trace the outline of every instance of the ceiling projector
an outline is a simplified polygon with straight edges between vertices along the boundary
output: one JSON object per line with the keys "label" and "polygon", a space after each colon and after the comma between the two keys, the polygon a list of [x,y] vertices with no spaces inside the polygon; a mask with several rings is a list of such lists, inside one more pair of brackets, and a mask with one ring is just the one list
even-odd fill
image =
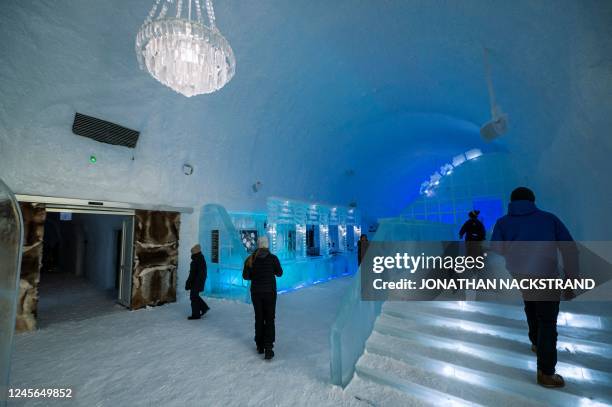
{"label": "ceiling projector", "polygon": [[507,132],[508,126],[508,117],[506,114],[502,114],[487,122],[481,126],[480,130],[480,134],[482,138],[486,141],[491,141],[498,137],[502,135]]}

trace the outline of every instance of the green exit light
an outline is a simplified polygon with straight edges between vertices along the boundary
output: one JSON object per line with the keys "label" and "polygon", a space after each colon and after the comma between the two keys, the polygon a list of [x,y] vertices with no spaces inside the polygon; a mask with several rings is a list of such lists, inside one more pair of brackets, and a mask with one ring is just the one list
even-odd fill
{"label": "green exit light", "polygon": [[97,161],[97,160],[96,156],[92,155],[91,155],[89,159],[90,162],[92,163],[96,163]]}

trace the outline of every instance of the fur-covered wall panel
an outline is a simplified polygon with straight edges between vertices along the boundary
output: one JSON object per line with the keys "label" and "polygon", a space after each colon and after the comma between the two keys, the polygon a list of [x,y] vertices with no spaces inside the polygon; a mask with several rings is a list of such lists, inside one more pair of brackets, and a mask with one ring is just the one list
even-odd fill
{"label": "fur-covered wall panel", "polygon": [[21,275],[19,287],[19,294],[16,321],[16,328],[17,332],[29,331],[36,329],[36,320],[38,297],[38,287],[42,262],[44,226],[46,215],[45,205],[41,204],[29,203],[20,203],[24,225],[24,232],[23,251],[21,269]]}
{"label": "fur-covered wall panel", "polygon": [[135,215],[134,244],[134,260],[132,298],[132,308],[137,309],[149,305],[156,305],[176,301],[176,281],[177,275],[180,214],[175,212],[146,211],[138,210]]}

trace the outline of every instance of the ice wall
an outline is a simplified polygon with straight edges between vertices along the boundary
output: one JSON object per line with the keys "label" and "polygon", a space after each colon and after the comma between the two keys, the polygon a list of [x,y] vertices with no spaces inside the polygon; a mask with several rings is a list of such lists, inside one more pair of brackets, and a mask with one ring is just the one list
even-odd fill
{"label": "ice wall", "polygon": [[5,406],[8,397],[7,392],[9,381],[11,355],[13,348],[13,336],[15,328],[15,319],[17,304],[23,237],[23,225],[19,206],[13,194],[0,178],[0,329],[0,406]]}
{"label": "ice wall", "polygon": [[[345,204],[355,200],[367,217],[396,216],[416,195],[420,182],[445,158],[479,145],[478,127],[490,117],[482,64],[482,44],[490,48],[494,84],[501,107],[510,114],[510,132],[489,148],[509,150],[517,156],[515,164],[524,181],[535,188],[540,203],[565,218],[577,236],[592,239],[608,237],[612,231],[612,218],[607,214],[612,201],[607,174],[612,138],[607,137],[611,113],[612,3],[605,1],[486,1],[460,2],[373,1],[293,2],[274,0],[217,3],[218,24],[237,55],[237,75],[226,87],[212,95],[187,99],[162,86],[138,69],[133,49],[134,36],[153,1],[6,0],[0,14],[0,53],[0,174],[16,192],[193,206],[217,202],[232,210],[264,210],[265,197],[275,195]],[[141,138],[135,151],[104,145],[72,135],[70,127],[75,110],[140,130]],[[195,167],[193,176],[184,176],[180,167],[187,161]],[[249,186],[261,179],[264,188],[255,194]],[[96,165],[88,162],[91,153],[98,157]]]}
{"label": "ice wall", "polygon": [[498,218],[505,214],[510,197],[508,192],[524,181],[517,178],[513,163],[516,159],[514,155],[503,152],[481,154],[480,150],[470,150],[448,160],[422,184],[420,197],[407,206],[402,212],[401,217],[407,219],[454,224],[457,234],[460,227],[468,218],[468,212],[475,209],[480,211],[479,219],[483,222],[487,231],[491,232],[494,225]]}

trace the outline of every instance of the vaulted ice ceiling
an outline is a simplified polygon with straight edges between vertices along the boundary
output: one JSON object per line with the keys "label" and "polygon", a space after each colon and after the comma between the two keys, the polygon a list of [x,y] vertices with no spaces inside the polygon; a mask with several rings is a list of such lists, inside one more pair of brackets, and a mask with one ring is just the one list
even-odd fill
{"label": "vaulted ice ceiling", "polygon": [[[421,181],[452,156],[470,148],[510,150],[526,183],[536,188],[541,205],[566,215],[579,211],[590,213],[582,222],[572,221],[574,229],[594,239],[606,235],[612,224],[602,220],[612,206],[608,166],[612,145],[610,126],[612,112],[612,1],[366,1],[344,0],[320,1],[216,1],[218,26],[231,43],[237,58],[237,75],[225,88],[214,94],[187,99],[167,89],[137,68],[133,39],[153,0],[27,0],[4,0],[0,12],[0,117],[1,177],[18,192],[195,206],[216,201],[232,209],[263,209],[266,196],[275,195],[345,204],[354,201],[371,217],[395,215],[416,196]],[[70,129],[75,110],[142,131],[136,151],[103,145],[72,135]],[[496,142],[484,145],[477,130],[490,116],[482,58],[482,46],[490,47],[493,78],[499,103],[510,116],[510,132]],[[185,161],[195,166],[194,176],[181,174]],[[258,179],[264,184],[257,194],[250,187]],[[99,158],[95,166],[88,162],[90,153]]]}

